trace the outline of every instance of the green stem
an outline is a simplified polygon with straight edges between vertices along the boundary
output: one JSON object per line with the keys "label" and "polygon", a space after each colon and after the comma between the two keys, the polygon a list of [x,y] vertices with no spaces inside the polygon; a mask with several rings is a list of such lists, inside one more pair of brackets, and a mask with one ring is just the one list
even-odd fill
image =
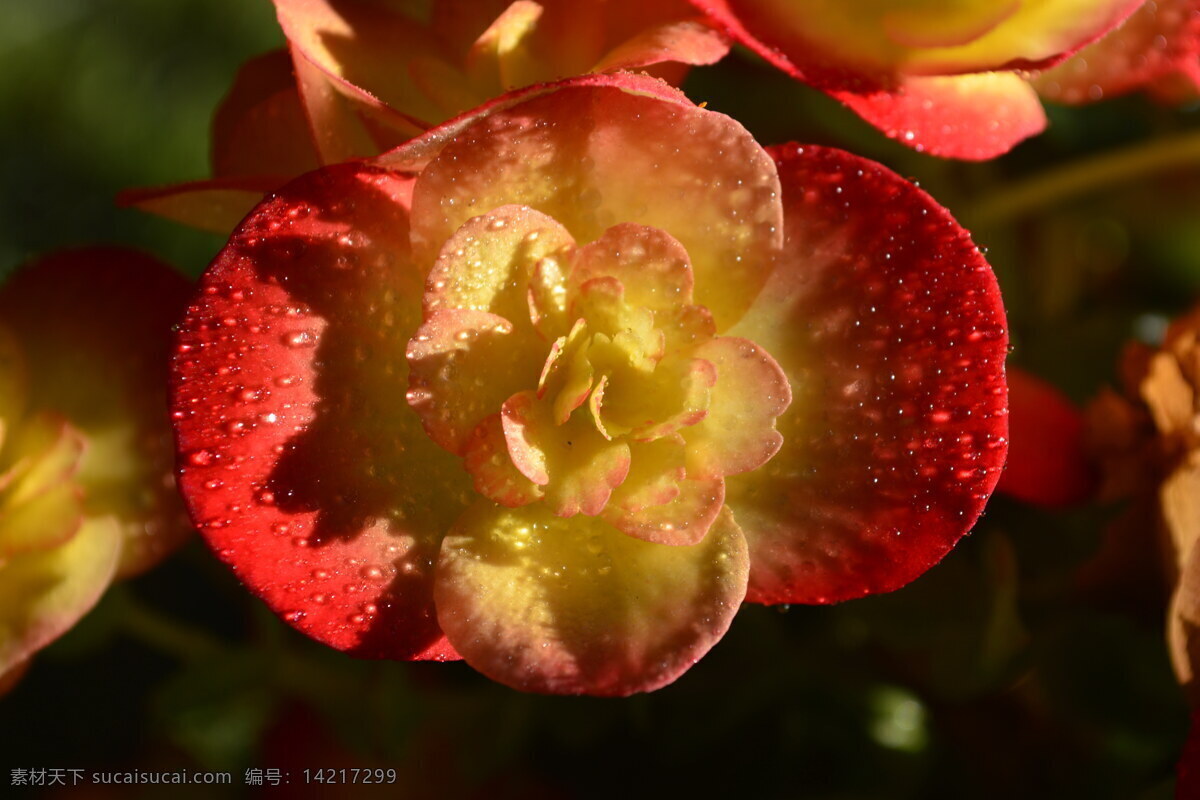
{"label": "green stem", "polygon": [[139,641],[182,660],[197,660],[223,651],[225,647],[220,641],[206,632],[192,628],[153,610],[141,603],[127,591],[121,598],[119,614],[121,627]]}
{"label": "green stem", "polygon": [[995,191],[963,216],[970,227],[985,226],[1012,220],[1046,207],[1070,197],[1174,167],[1200,166],[1200,131],[1164,138],[1106,153],[1038,174]]}

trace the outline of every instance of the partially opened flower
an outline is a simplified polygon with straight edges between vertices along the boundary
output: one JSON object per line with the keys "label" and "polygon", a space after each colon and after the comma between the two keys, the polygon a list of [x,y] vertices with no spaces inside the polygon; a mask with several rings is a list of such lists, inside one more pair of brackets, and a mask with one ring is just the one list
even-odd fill
{"label": "partially opened flower", "polygon": [[892,138],[933,155],[979,160],[996,157],[1045,127],[1045,117],[1035,91],[1026,81],[1025,71],[1048,68],[1114,28],[1140,5],[1143,0],[978,0],[845,3],[832,0],[798,3],[793,0],[690,0],[739,41],[785,72],[838,99]]}
{"label": "partially opened flower", "polygon": [[314,638],[362,657],[457,659],[511,686],[534,691],[620,695],[657,688],[675,679],[720,639],[742,601],[830,603],[902,586],[938,561],[973,524],[996,481],[1006,448],[1005,329],[994,276],[963,230],[926,195],[877,165],[837,151],[789,146],[768,154],[732,119],[699,108],[660,81],[625,74],[584,78],[510,94],[418,138],[376,161],[328,167],[300,178],[257,207],[209,269],[182,325],[173,377],[182,487],[194,518],[220,557],[283,618]]}
{"label": "partially opened flower", "polygon": [[189,529],[170,471],[172,452],[165,400],[167,332],[186,295],[186,283],[180,275],[149,257],[128,250],[97,248],[56,253],[22,268],[0,288],[0,675],[11,671],[72,626],[95,603],[112,579],[141,572],[166,555]]}
{"label": "partially opened flower", "polygon": [[554,0],[436,0],[432,3],[411,0],[273,0],[290,50],[267,54],[245,64],[213,121],[213,180],[125,193],[126,202],[187,224],[227,233],[265,192],[318,165],[374,155],[511,89],[586,73],[649,68],[662,77],[681,78],[687,65],[712,64],[728,53],[728,43],[720,32],[702,22],[685,0],[606,0],[597,3]]}

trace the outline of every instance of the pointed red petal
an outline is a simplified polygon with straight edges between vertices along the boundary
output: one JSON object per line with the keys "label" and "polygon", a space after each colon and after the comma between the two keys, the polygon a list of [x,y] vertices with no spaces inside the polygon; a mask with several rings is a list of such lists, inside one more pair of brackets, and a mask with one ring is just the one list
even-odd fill
{"label": "pointed red petal", "polygon": [[777,422],[785,440],[781,451],[759,470],[727,479],[727,500],[750,543],[752,570],[748,598],[755,601],[828,603],[900,587],[936,563],[973,524],[996,483],[1006,451],[1005,320],[994,275],[963,229],[930,197],[877,164],[831,149],[790,146],[775,151],[784,191],[787,258],[744,320],[729,333],[749,338],[774,356],[792,383],[793,403]]}
{"label": "pointed red petal", "polygon": [[132,206],[142,210],[188,226],[224,235],[228,234],[264,196],[287,182],[287,177],[271,177],[254,176],[224,178],[175,184],[170,186],[127,189],[117,195],[117,204],[124,206]]}
{"label": "pointed red petal", "polygon": [[182,323],[173,368],[173,400],[183,490],[192,516],[218,555],[283,618],[315,639],[360,656],[405,659],[455,657],[435,621],[432,603],[432,567],[443,535],[471,495],[470,479],[459,460],[429,440],[405,398],[409,378],[404,349],[419,325],[424,276],[409,260],[407,210],[412,180],[352,163],[311,173],[284,188],[253,211],[201,280],[201,288]]}

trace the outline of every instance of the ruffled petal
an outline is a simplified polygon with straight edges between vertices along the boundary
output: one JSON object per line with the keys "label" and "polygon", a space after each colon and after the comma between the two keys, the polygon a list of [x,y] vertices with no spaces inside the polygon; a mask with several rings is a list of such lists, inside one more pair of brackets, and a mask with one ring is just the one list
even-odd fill
{"label": "ruffled petal", "polygon": [[730,44],[719,31],[697,20],[683,20],[667,23],[653,27],[622,43],[607,53],[594,67],[595,72],[604,72],[622,69],[633,70],[665,62],[677,62],[693,65],[709,65],[719,61],[729,52]]}
{"label": "ruffled petal", "polygon": [[504,317],[521,330],[529,330],[530,310],[528,288],[536,266],[544,259],[562,258],[575,244],[567,230],[552,218],[524,206],[509,204],[468,220],[444,243],[428,277],[424,305],[427,312],[442,308],[462,308],[488,312]]}
{"label": "ruffled petal", "polygon": [[682,430],[688,445],[687,471],[690,478],[709,480],[756,469],[777,453],[782,444],[782,437],[775,427],[775,420],[791,403],[791,390],[786,376],[771,355],[751,341],[734,337],[719,337],[695,349],[696,355],[712,363],[716,370],[717,380],[711,392],[706,416],[694,426]]}
{"label": "ruffled petal", "polygon": [[631,513],[606,510],[605,519],[623,532],[636,538],[668,545],[683,546],[696,544],[707,534],[724,505],[725,487],[723,479],[698,480],[687,479],[679,483],[679,494],[670,502]]}
{"label": "ruffled petal", "polygon": [[724,482],[719,479],[705,481],[688,479],[685,467],[686,455],[682,437],[675,436],[631,444],[631,469],[625,481],[615,491],[603,514],[604,519],[624,533],[646,541],[672,545],[690,545],[698,543],[708,531],[724,504]]}
{"label": "ruffled petal", "polygon": [[1188,552],[1180,554],[1180,572],[1177,586],[1169,606],[1167,625],[1167,641],[1171,662],[1177,678],[1193,707],[1200,708],[1200,548],[1193,546]]}
{"label": "ruffled petal", "polygon": [[509,455],[507,442],[500,414],[493,414],[479,424],[466,444],[464,458],[466,468],[471,473],[476,491],[495,502],[508,507],[516,507],[533,502],[543,497],[544,493],[540,486],[521,473]]}
{"label": "ruffled petal", "polygon": [[476,86],[503,91],[536,82],[536,58],[530,51],[531,40],[536,31],[538,21],[543,12],[542,6],[531,0],[516,0],[497,17],[472,45],[466,61],[468,74]]}
{"label": "ruffled petal", "polygon": [[409,380],[405,348],[419,326],[424,275],[408,258],[408,202],[412,179],[352,163],[305,175],[257,207],[210,267],[181,325],[171,376],[183,491],[192,517],[220,558],[282,617],[303,632],[338,649],[366,657],[447,659],[457,657],[436,624],[432,603],[432,566],[443,535],[474,494],[462,461],[431,442],[405,398]]}
{"label": "ruffled petal", "polygon": [[524,476],[544,489],[544,502],[556,515],[566,517],[578,514],[597,515],[603,510],[613,490],[625,480],[630,466],[630,449],[627,443],[605,439],[586,415],[574,415],[563,424],[555,421],[552,403],[539,401],[534,392],[523,392],[513,396],[503,406],[501,415],[509,452],[513,462]]}
{"label": "ruffled petal", "polygon": [[71,539],[61,546],[24,555],[0,566],[0,675],[16,666],[63,634],[94,606],[113,578],[120,554],[122,537],[119,526],[112,517],[87,519]]}
{"label": "ruffled petal", "polygon": [[[633,222],[665,230],[687,249],[696,276],[696,302],[711,309],[719,329],[737,319],[760,289],[780,238],[781,213],[776,172],[748,133],[730,118],[677,102],[663,102],[653,80],[620,76],[607,79],[613,86],[598,86],[579,81],[560,84],[552,91],[507,108],[503,103],[462,126],[456,123],[429,136],[430,145],[452,135],[421,174],[414,193],[413,230],[418,260],[431,262],[442,244],[469,218],[507,204],[524,204],[555,218],[580,242],[592,241],[617,222]],[[675,146],[680,129],[688,131],[688,148]],[[416,143],[406,148],[412,157],[430,151]],[[389,163],[410,161],[398,152],[388,158]],[[643,86],[654,94],[634,93]]]}
{"label": "ruffled petal", "polygon": [[419,416],[426,431],[433,440],[452,453],[462,456],[467,439],[484,418],[494,413],[513,394],[535,382],[541,365],[544,348],[539,339],[523,339],[514,333],[514,325],[504,318],[488,312],[459,308],[434,311],[428,315],[407,348],[410,376],[407,400]]}
{"label": "ruffled petal", "polygon": [[969,160],[987,160],[1003,154],[1025,139],[1041,132],[1046,127],[1046,118],[1036,92],[1022,77],[1010,72],[987,72],[967,75],[904,78],[895,88],[857,92],[835,90],[830,93],[888,136],[917,150],[939,156]]}
{"label": "ruffled petal", "polygon": [[672,547],[644,542],[625,535],[600,520],[578,517],[563,521],[535,505],[511,511],[481,502],[466,512],[443,542],[437,577],[436,596],[440,623],[469,664],[494,679],[520,690],[562,694],[623,695],[652,690],[672,682],[706,652],[724,634],[740,604],[746,585],[746,542],[728,512],[722,515],[702,543],[691,547]]}
{"label": "ruffled petal", "polygon": [[68,483],[63,483],[49,488],[29,501],[5,510],[0,517],[0,566],[14,557],[34,551],[50,549],[61,545],[75,535],[83,521],[83,503],[78,488]]}
{"label": "ruffled petal", "polygon": [[569,274],[570,284],[576,290],[593,279],[607,277],[616,279],[623,288],[625,303],[657,310],[676,308],[681,304],[691,304],[693,297],[694,277],[687,251],[680,243],[664,231],[630,223],[622,223],[606,230],[601,236],[578,251]]}
{"label": "ruffled petal", "polygon": [[927,195],[878,165],[833,149],[790,146],[775,151],[785,192],[788,255],[755,306],[730,334],[745,336],[772,353],[790,380],[794,401],[777,423],[785,444],[779,453],[759,470],[727,479],[727,502],[746,534],[753,557],[749,600],[768,603],[827,603],[901,587],[937,562],[974,523],[998,479],[1007,446],[1007,394],[1003,372],[1008,337],[995,276],[964,230]]}

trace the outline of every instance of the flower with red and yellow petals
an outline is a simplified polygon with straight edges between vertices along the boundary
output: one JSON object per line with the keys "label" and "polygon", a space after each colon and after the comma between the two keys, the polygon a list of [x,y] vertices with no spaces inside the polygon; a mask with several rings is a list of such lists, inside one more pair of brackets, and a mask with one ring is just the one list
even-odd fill
{"label": "flower with red and yellow petals", "polygon": [[701,21],[685,0],[604,0],[598,3],[557,0],[434,0],[432,6],[407,0],[273,0],[290,50],[266,54],[245,64],[213,120],[213,180],[125,193],[125,201],[179,222],[227,234],[264,193],[317,166],[377,154],[490,99],[517,88],[588,73],[644,68],[671,81],[681,79],[688,65],[715,64],[730,48],[722,33]]}
{"label": "flower with red and yellow petals", "polygon": [[892,138],[933,155],[975,160],[994,158],[1045,127],[1045,117],[1036,92],[1023,73],[1050,67],[1115,28],[1144,0],[923,0],[898,4],[884,0],[850,3],[827,0],[799,3],[789,0],[689,0],[738,41],[790,75],[832,95]]}
{"label": "flower with red and yellow petals", "polygon": [[167,332],[186,295],[186,280],[162,264],[138,253],[112,247],[60,252],[26,266],[0,288],[0,675],[19,668],[30,656],[69,629],[97,600],[113,579],[142,572],[166,555],[190,529],[171,476],[172,448],[165,399]]}
{"label": "flower with red and yellow petals", "polygon": [[875,164],[838,151],[790,146],[767,152],[730,118],[697,107],[659,80],[625,74],[579,78],[509,94],[368,163],[334,165],[301,177],[256,207],[209,269],[181,326],[172,376],[182,487],[194,519],[220,557],[286,621],[318,640],[362,657],[464,660],[496,680],[529,691],[618,695],[650,690],[673,681],[720,639],[741,603],[827,603],[901,587],[937,562],[972,525],[997,480],[1006,449],[1005,327],[994,276],[964,231],[927,195]]}

